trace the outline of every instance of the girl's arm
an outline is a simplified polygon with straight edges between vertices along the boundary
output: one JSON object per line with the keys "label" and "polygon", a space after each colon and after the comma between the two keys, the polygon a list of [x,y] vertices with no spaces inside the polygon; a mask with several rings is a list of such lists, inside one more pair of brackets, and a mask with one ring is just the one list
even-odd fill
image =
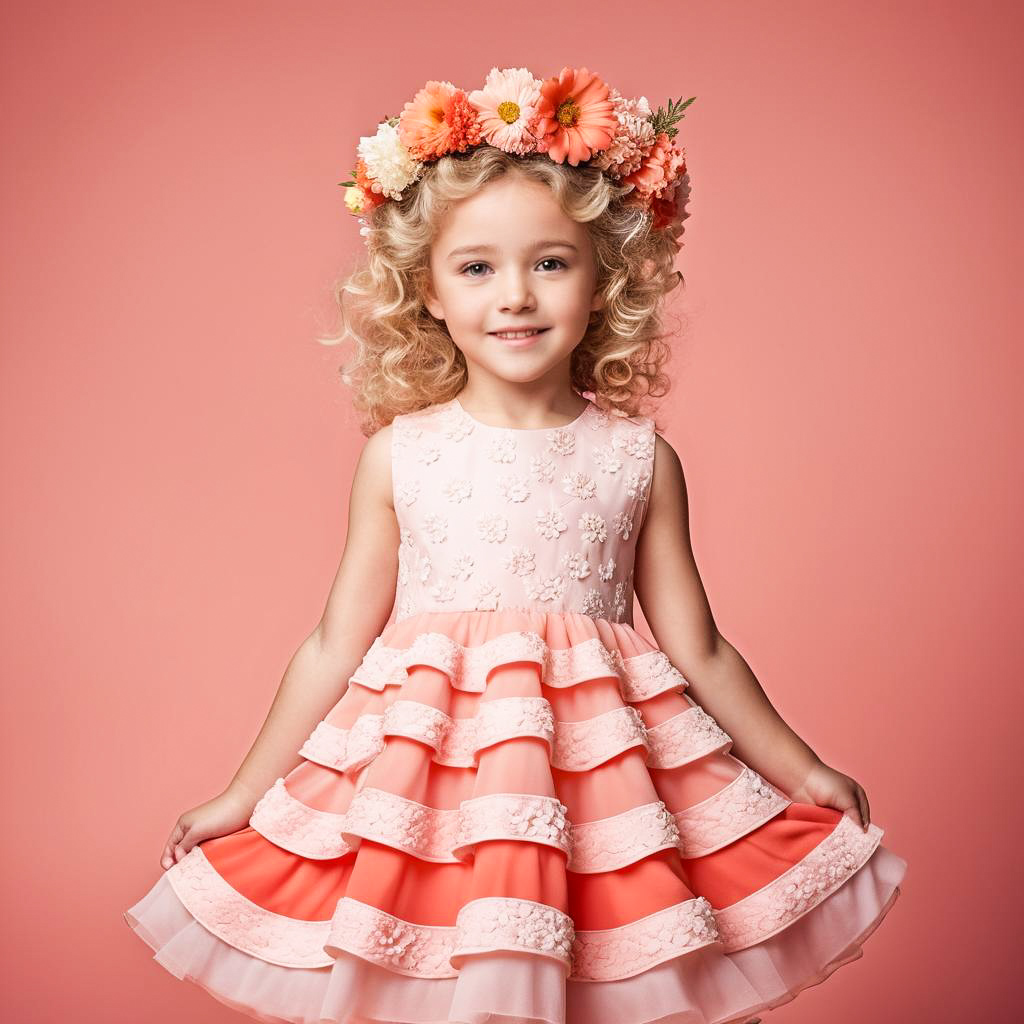
{"label": "girl's arm", "polygon": [[827,766],[778,714],[743,657],[718,631],[694,558],[689,535],[687,491],[682,466],[672,446],[656,434],[655,465],[646,511],[636,549],[634,588],[659,647],[688,680],[690,696],[733,738],[732,754],[793,798],[846,809],[856,807],[862,825],[868,825],[867,798],[857,783]]}
{"label": "girl's arm", "polygon": [[308,736],[347,690],[348,681],[373,641],[386,625],[395,597],[399,532],[392,501],[390,444],[392,429],[389,425],[376,433],[366,442],[355,469],[350,498],[348,531],[343,555],[320,620],[290,660],[264,724],[231,782],[218,796],[181,814],[171,832],[159,861],[165,869],[183,858],[197,843],[245,827],[259,797],[303,760],[298,752]]}

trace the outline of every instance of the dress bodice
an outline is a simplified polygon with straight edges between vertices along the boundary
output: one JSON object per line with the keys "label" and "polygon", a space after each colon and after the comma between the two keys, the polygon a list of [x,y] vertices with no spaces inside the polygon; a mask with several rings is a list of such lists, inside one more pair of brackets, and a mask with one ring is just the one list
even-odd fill
{"label": "dress bodice", "polygon": [[393,499],[400,530],[395,621],[426,611],[491,610],[507,609],[580,613],[632,625],[633,571],[636,541],[649,495],[655,448],[654,422],[651,418],[614,416],[590,401],[574,422],[559,428],[517,429],[484,424],[468,414],[456,399],[394,418],[392,440]]}

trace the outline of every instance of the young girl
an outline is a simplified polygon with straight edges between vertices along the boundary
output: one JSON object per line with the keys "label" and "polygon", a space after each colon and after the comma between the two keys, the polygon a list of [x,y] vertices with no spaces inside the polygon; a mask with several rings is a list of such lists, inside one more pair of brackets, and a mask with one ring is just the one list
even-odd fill
{"label": "young girl", "polygon": [[[678,456],[639,404],[666,391],[659,305],[672,287],[690,186],[676,127],[689,101],[652,112],[645,99],[628,100],[584,67],[539,82],[525,69],[495,69],[474,93],[432,81],[362,144],[345,201],[362,222],[368,260],[341,289],[342,314],[357,355],[345,369],[369,436],[355,472],[346,549],[322,618],[293,658],[261,733],[226,791],[180,817],[162,854],[163,875],[125,917],[167,969],[260,1021],[432,1024],[726,1024],[779,1005],[853,959],[897,898],[907,862],[882,846],[862,787],[821,760],[779,717],[744,660],[716,628],[690,548],[685,481]],[[634,591],[658,645],[633,630]]]}

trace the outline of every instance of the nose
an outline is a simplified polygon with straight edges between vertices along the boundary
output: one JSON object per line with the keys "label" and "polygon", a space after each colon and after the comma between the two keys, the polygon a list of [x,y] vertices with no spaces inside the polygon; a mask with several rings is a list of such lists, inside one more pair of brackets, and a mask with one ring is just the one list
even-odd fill
{"label": "nose", "polygon": [[520,310],[533,308],[534,298],[527,275],[517,269],[512,269],[503,274],[500,307],[502,311],[515,312]]}

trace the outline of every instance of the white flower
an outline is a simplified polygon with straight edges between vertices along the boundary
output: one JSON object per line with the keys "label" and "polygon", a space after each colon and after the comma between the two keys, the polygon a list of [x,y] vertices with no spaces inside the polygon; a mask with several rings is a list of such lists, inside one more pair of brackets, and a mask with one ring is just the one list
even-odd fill
{"label": "white flower", "polygon": [[558,535],[569,527],[558,508],[553,510],[537,510],[535,527],[538,532],[547,539],[557,539]]}
{"label": "white flower", "polygon": [[488,452],[489,458],[493,461],[501,463],[510,463],[514,461],[516,456],[516,441],[512,431],[508,431],[491,440]]}
{"label": "white flower", "polygon": [[531,474],[537,477],[540,482],[551,482],[554,478],[556,467],[554,462],[547,454],[533,455],[530,461],[530,468]]}
{"label": "white flower", "polygon": [[507,501],[514,502],[522,502],[530,495],[529,478],[522,476],[504,476],[499,481],[499,489]]}
{"label": "white flower", "polygon": [[428,464],[432,463],[440,457],[440,447],[430,441],[419,446],[417,450],[417,454],[419,461]]}
{"label": "white flower", "polygon": [[563,556],[561,563],[565,568],[568,576],[573,579],[582,579],[586,577],[590,574],[591,570],[589,563],[584,555],[579,553],[570,553]]}
{"label": "white flower", "polygon": [[605,608],[605,602],[599,591],[595,588],[591,588],[585,593],[580,610],[582,613],[594,617],[598,617],[603,616]]}
{"label": "white flower", "polygon": [[432,565],[429,557],[424,555],[420,561],[420,569],[419,574],[421,582],[426,582],[428,579],[432,570]]}
{"label": "white flower", "polygon": [[535,600],[554,600],[562,596],[567,586],[567,580],[562,575],[542,579],[536,582],[528,591],[529,598]]}
{"label": "white flower", "polygon": [[546,436],[548,443],[547,450],[555,454],[562,455],[567,455],[572,453],[575,449],[575,435],[573,431],[565,428],[558,428],[548,432]]}
{"label": "white flower", "polygon": [[489,542],[501,542],[506,539],[508,527],[508,519],[499,513],[493,513],[477,518],[477,536]]}
{"label": "white flower", "polygon": [[610,557],[608,561],[605,565],[599,565],[598,571],[599,577],[604,583],[610,581],[614,573],[616,563],[614,559]]}
{"label": "white flower", "polygon": [[515,546],[505,559],[504,564],[507,569],[517,575],[525,576],[535,571],[536,555],[528,549],[520,546]]}
{"label": "white flower", "polygon": [[462,415],[459,409],[447,409],[440,414],[441,424],[441,431],[444,437],[457,442],[462,440],[474,430],[474,422],[471,418]]}
{"label": "white flower", "polygon": [[448,522],[446,518],[435,513],[431,513],[424,518],[424,528],[433,542],[438,543],[445,541],[447,537],[447,532]]}
{"label": "white flower", "polygon": [[416,501],[420,491],[420,485],[418,480],[413,479],[402,482],[399,488],[399,495],[400,499],[405,505],[410,506]]}
{"label": "white flower", "polygon": [[621,535],[624,540],[628,539],[633,524],[632,517],[629,513],[623,512],[619,512],[614,515],[612,527],[615,532]]}
{"label": "white flower", "polygon": [[593,452],[594,461],[604,473],[616,473],[622,466],[622,460],[616,455],[612,446],[608,445],[596,446]]}
{"label": "white flower", "polygon": [[455,595],[455,588],[452,583],[446,581],[436,584],[430,591],[432,597],[436,600],[442,602],[446,602],[452,600]]}
{"label": "white flower", "polygon": [[475,596],[475,610],[493,610],[497,609],[500,598],[500,590],[493,584],[485,583],[478,587]]}
{"label": "white flower", "polygon": [[379,124],[376,135],[361,137],[356,151],[365,164],[367,175],[374,181],[373,190],[396,200],[400,199],[402,191],[409,185],[418,179],[424,166],[412,157],[400,139],[398,128],[385,121]]}
{"label": "white flower", "polygon": [[468,580],[472,574],[475,561],[472,555],[468,554],[462,554],[453,561],[450,571],[450,575],[454,578]]}
{"label": "white flower", "polygon": [[599,513],[584,513],[580,516],[577,524],[581,531],[583,539],[590,542],[604,542],[607,537],[607,529],[606,522]]}
{"label": "white flower", "polygon": [[645,430],[637,430],[629,433],[623,441],[622,446],[627,453],[641,460],[648,460],[653,458],[656,440],[654,434]]}
{"label": "white flower", "polygon": [[596,492],[596,485],[593,479],[587,474],[583,472],[570,473],[562,476],[563,491],[583,500],[593,497]]}
{"label": "white flower", "polygon": [[471,480],[462,478],[449,478],[442,486],[442,493],[451,501],[456,502],[460,502],[471,497],[472,493],[472,484]]}
{"label": "white flower", "polygon": [[650,479],[650,473],[645,473],[641,474],[634,472],[628,472],[626,479],[626,492],[629,497],[642,499],[645,496]]}

